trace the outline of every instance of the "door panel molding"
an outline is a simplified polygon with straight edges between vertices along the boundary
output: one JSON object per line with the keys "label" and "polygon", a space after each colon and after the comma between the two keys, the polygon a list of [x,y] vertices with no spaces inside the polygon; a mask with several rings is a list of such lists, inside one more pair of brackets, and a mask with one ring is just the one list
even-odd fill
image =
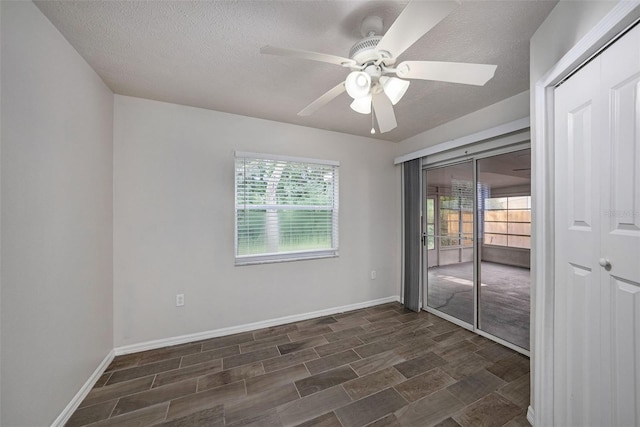
{"label": "door panel molding", "polygon": [[632,24],[640,15],[640,1],[617,2],[610,12],[591,30],[536,83],[534,88],[535,104],[535,121],[533,125],[536,143],[533,145],[532,164],[533,193],[535,194],[533,219],[534,225],[532,255],[533,259],[532,281],[537,284],[535,291],[535,310],[533,314],[535,321],[532,365],[532,403],[527,414],[527,419],[535,426],[554,425],[554,381],[553,377],[554,367],[553,357],[554,345],[554,293],[555,289],[554,264],[554,190],[555,184],[554,167],[554,86],[569,76],[582,64],[607,45],[614,38]]}

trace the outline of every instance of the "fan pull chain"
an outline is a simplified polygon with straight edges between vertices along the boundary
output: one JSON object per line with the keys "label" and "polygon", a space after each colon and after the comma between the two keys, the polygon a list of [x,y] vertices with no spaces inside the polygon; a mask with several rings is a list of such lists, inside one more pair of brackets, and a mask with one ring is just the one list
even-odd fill
{"label": "fan pull chain", "polygon": [[371,111],[371,115],[372,125],[370,133],[373,134],[377,133],[376,132],[374,126],[374,111],[372,107]]}

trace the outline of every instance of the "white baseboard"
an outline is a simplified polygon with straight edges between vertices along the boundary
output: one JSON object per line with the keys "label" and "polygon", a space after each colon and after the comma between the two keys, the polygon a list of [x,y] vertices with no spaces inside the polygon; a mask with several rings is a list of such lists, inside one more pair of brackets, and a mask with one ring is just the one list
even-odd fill
{"label": "white baseboard", "polygon": [[529,405],[527,412],[527,419],[529,423],[533,426],[534,426],[534,411],[532,407],[530,406]]}
{"label": "white baseboard", "polygon": [[93,373],[61,413],[51,425],[53,427],[64,426],[90,391],[106,369],[113,360],[115,356],[114,350],[111,350],[98,366]]}
{"label": "white baseboard", "polygon": [[118,347],[114,349],[115,355],[121,355],[149,350],[201,340],[213,338],[275,326],[334,314],[373,306],[390,302],[399,302],[400,296],[391,296],[384,298],[342,306],[311,312],[288,316],[257,322],[213,330],[150,341]]}

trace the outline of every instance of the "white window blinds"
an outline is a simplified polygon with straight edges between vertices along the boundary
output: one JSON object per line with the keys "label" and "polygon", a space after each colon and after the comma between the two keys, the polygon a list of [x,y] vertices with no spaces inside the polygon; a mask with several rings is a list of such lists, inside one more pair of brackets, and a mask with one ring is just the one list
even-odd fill
{"label": "white window blinds", "polygon": [[246,264],[338,256],[338,162],[237,152],[235,162],[235,254],[236,264]]}

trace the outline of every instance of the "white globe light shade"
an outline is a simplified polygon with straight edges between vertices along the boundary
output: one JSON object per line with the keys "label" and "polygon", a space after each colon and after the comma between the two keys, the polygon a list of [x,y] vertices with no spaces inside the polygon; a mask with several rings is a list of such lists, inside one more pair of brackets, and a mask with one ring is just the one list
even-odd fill
{"label": "white globe light shade", "polygon": [[357,99],[369,95],[371,82],[371,77],[367,73],[360,71],[352,71],[347,77],[345,82],[345,86],[346,90],[350,97]]}
{"label": "white globe light shade", "polygon": [[350,107],[355,111],[362,114],[370,114],[371,110],[372,96],[368,95],[363,97],[355,99],[351,104]]}
{"label": "white globe light shade", "polygon": [[400,79],[395,77],[391,77],[382,76],[380,79],[380,83],[382,84],[384,92],[391,101],[392,105],[396,105],[405,94],[409,86],[410,82],[405,80]]}

